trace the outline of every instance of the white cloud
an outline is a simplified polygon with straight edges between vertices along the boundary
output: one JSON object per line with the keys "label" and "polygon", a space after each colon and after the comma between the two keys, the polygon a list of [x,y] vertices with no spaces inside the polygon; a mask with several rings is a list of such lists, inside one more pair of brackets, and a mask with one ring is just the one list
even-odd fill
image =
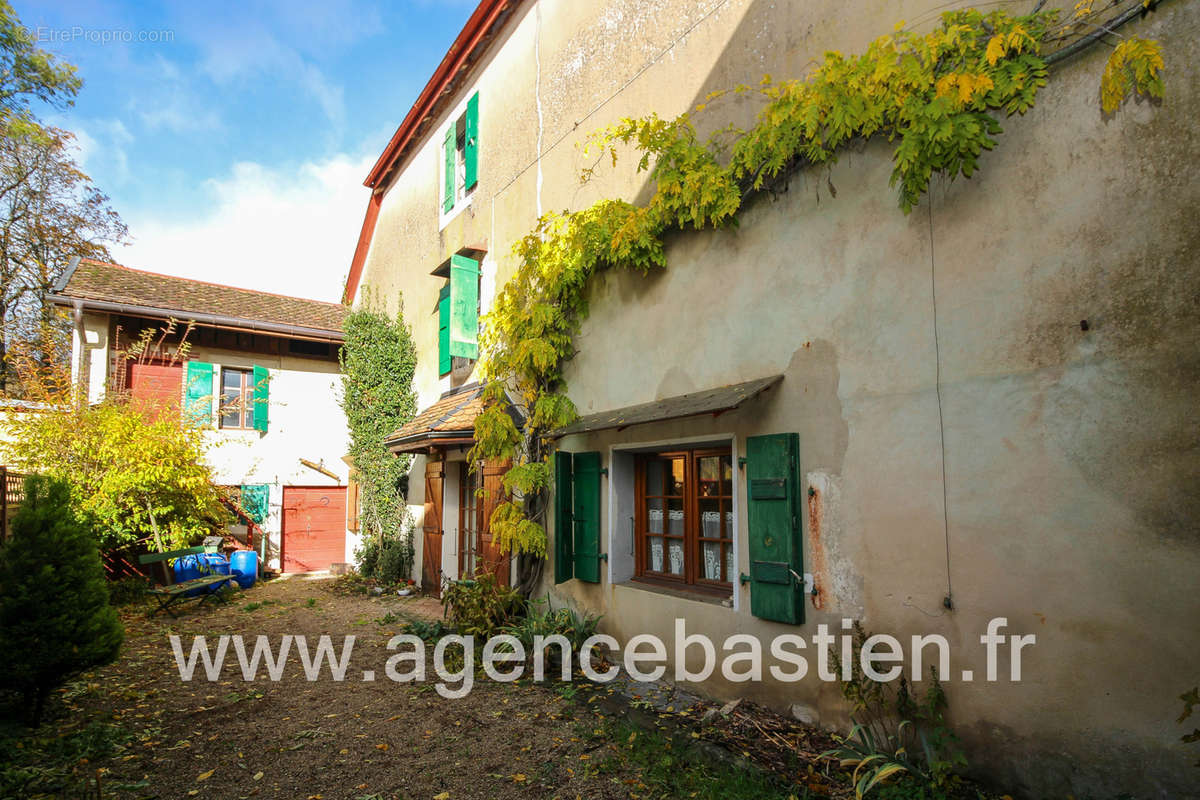
{"label": "white cloud", "polygon": [[51,124],[68,126],[75,137],[79,164],[86,172],[95,173],[103,170],[113,181],[124,184],[131,176],[127,149],[135,138],[119,119],[68,120],[55,116],[48,120]]}
{"label": "white cloud", "polygon": [[307,162],[294,169],[270,168],[249,161],[236,164],[229,175],[204,182],[204,193],[211,198],[211,210],[203,216],[186,222],[157,221],[153,212],[126,216],[134,242],[113,255],[128,266],[248,288],[329,301],[339,301],[369,196],[362,183],[375,157],[339,155],[325,161]]}

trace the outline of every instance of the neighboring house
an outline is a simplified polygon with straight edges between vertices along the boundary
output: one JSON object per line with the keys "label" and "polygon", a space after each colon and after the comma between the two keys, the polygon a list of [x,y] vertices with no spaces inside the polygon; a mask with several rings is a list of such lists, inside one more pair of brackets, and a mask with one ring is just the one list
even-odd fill
{"label": "neighboring house", "polygon": [[[54,290],[53,301],[71,311],[73,323],[73,373],[94,403],[116,388],[135,399],[182,408],[183,423],[204,428],[217,484],[240,488],[241,504],[267,535],[257,546],[268,567],[285,572],[317,571],[351,559],[357,536],[348,529],[348,469],[343,460],[349,448],[348,430],[340,406],[339,352],[346,309],[342,305],[242,289],[85,260],[67,271]],[[179,324],[157,359],[130,359],[126,351],[144,330],[159,330],[170,319]],[[171,358],[189,324],[187,359]]]}
{"label": "neighboring house", "polygon": [[[950,714],[975,763],[1015,790],[1035,794],[1182,796],[1194,790],[1192,757],[1179,742],[1177,695],[1197,682],[1194,654],[1200,650],[1200,483],[1197,479],[1200,316],[1197,312],[1200,137],[1194,136],[1200,80],[1191,34],[1200,20],[1198,4],[1168,2],[1124,31],[1160,40],[1168,61],[1167,98],[1102,116],[1096,90],[1110,48],[1096,46],[1059,65],[1030,113],[1005,119],[1005,133],[971,180],[937,181],[916,212],[903,216],[888,182],[893,160],[888,142],[871,141],[830,167],[797,171],[787,191],[752,201],[733,230],[675,235],[662,275],[606,274],[598,279],[566,378],[582,418],[557,440],[574,468],[574,498],[559,490],[555,499],[574,531],[550,524],[550,550],[572,557],[547,560],[542,595],[604,616],[602,627],[622,640],[646,632],[672,642],[676,618],[722,642],[729,634],[813,636],[819,624],[841,633],[844,618],[901,638],[941,633],[951,644]],[[806,74],[825,51],[857,52],[901,18],[927,28],[946,5],[933,0],[881,5],[623,0],[588,3],[483,0],[368,175],[370,199],[345,296],[401,299],[419,353],[414,383],[422,414],[388,439],[394,451],[415,453],[409,499],[425,533],[416,554],[427,590],[487,559],[504,575],[511,568],[488,553],[487,517],[470,490],[504,468],[465,469],[476,403],[477,324],[515,265],[511,250],[544,210],[581,209],[601,198],[645,199],[649,186],[630,158],[581,186],[577,175],[596,161],[581,148],[591,132],[629,116],[680,114],[717,89]],[[810,676],[798,684],[729,682],[718,672],[702,688],[716,697],[746,696],[781,708],[804,703],[827,724],[844,724],[847,710],[836,685],[817,681],[810,647]],[[998,616],[1008,619],[1005,632],[1038,636],[1023,655],[1023,680],[989,683],[981,636]],[[714,125],[750,123],[754,101],[735,95],[709,111]]]}

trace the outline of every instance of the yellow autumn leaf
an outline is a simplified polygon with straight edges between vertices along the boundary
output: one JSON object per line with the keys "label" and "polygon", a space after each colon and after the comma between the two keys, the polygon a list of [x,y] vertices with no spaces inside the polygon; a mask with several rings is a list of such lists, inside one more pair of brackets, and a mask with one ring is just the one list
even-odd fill
{"label": "yellow autumn leaf", "polygon": [[990,39],[986,48],[985,55],[987,61],[990,66],[995,66],[998,60],[1006,55],[1006,49],[1003,36],[999,35],[995,35]]}
{"label": "yellow autumn leaf", "polygon": [[519,783],[524,782],[526,778],[525,774],[521,773],[517,773],[512,776],[514,781]]}
{"label": "yellow autumn leaf", "polygon": [[447,791],[438,794],[433,797],[433,800],[449,800],[451,794]]}
{"label": "yellow autumn leaf", "polygon": [[208,779],[215,773],[215,769],[199,774],[196,781],[204,781]]}
{"label": "yellow autumn leaf", "polygon": [[261,780],[264,776],[264,772],[260,771],[253,776],[252,775],[252,780],[257,781]]}

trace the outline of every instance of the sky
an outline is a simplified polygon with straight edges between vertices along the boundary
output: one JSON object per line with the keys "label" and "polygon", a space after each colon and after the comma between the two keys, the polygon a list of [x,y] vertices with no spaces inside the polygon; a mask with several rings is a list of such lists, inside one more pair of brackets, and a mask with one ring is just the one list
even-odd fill
{"label": "sky", "polygon": [[76,134],[80,163],[130,228],[131,244],[113,248],[114,261],[141,269],[330,301],[339,301],[369,195],[362,181],[476,5],[475,0],[300,0],[251,0],[247,2],[134,2],[122,0],[59,0],[53,3],[16,0],[13,4],[23,24],[41,38],[40,46],[76,65],[85,83],[73,107],[62,111],[42,109],[43,120]]}

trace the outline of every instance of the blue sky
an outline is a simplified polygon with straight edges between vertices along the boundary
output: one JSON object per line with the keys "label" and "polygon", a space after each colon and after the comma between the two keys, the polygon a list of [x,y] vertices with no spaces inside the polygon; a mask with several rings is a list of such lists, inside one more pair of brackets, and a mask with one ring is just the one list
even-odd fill
{"label": "blue sky", "polygon": [[[18,0],[14,5],[24,25],[43,34],[42,46],[77,64],[85,84],[73,108],[45,115],[52,123],[77,133],[81,163],[129,225],[134,243],[114,250],[115,259],[129,266],[329,300],[338,300],[368,196],[361,181],[475,6],[473,0],[446,0],[286,2],[282,0],[234,3],[79,1],[37,3]],[[105,31],[128,31],[135,41],[104,42]]]}

